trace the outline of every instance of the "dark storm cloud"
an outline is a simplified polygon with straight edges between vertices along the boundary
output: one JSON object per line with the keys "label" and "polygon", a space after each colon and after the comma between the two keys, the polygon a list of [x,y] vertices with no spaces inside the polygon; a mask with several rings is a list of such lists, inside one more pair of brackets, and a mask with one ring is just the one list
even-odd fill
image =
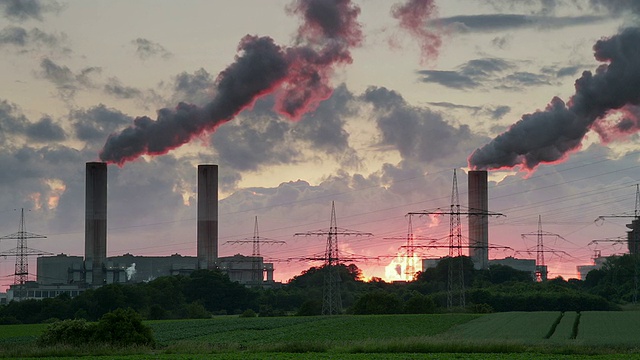
{"label": "dark storm cloud", "polygon": [[109,108],[102,104],[86,110],[75,110],[71,112],[70,117],[77,138],[88,143],[93,143],[103,141],[111,133],[117,129],[131,122],[132,118],[115,109]]}
{"label": "dark storm cloud", "polygon": [[89,67],[82,69],[79,73],[75,73],[66,66],[57,64],[48,58],[45,58],[41,61],[40,66],[41,70],[39,74],[41,77],[49,81],[56,86],[62,99],[68,99],[73,97],[77,91],[83,88],[88,88],[93,86],[91,78],[91,74],[98,73],[102,70],[97,67]]}
{"label": "dark storm cloud", "polygon": [[3,14],[7,19],[22,21],[30,19],[43,20],[43,14],[49,12],[58,11],[63,7],[58,2],[51,0],[44,1],[36,0],[0,0],[0,9],[2,9]]}
{"label": "dark storm cloud", "polygon": [[485,58],[481,59],[474,59],[460,66],[454,71],[430,70],[422,70],[417,73],[423,76],[420,81],[427,82],[433,82],[448,87],[456,89],[471,89],[481,87],[485,81],[490,80],[498,74],[514,67],[512,64],[502,59],[494,58]]}
{"label": "dark storm cloud", "polygon": [[488,14],[486,15],[479,15],[457,16],[437,19],[437,23],[443,25],[452,30],[460,32],[501,32],[511,30],[531,28],[546,29],[551,28],[555,29],[597,23],[607,20],[607,17],[590,15],[571,17],[557,17],[511,14]]}
{"label": "dark storm cloud", "polygon": [[161,45],[159,43],[153,42],[147,39],[141,38],[137,38],[131,42],[136,48],[136,54],[140,59],[145,60],[154,57],[158,57],[163,59],[167,59],[173,56],[173,54],[167,50]]}
{"label": "dark storm cloud", "polygon": [[62,141],[66,139],[66,135],[64,129],[59,125],[53,122],[52,118],[46,117],[35,123],[28,125],[26,129],[26,134],[31,140],[44,143],[47,142],[53,142]]}
{"label": "dark storm cloud", "polygon": [[138,98],[142,95],[142,91],[136,88],[123,85],[121,83],[117,78],[110,78],[103,88],[104,92],[116,98],[121,99],[129,99]]}
{"label": "dark storm cloud", "polygon": [[409,105],[398,93],[382,88],[370,87],[363,96],[363,100],[373,105],[373,115],[381,135],[378,145],[383,146],[390,146],[398,150],[405,161],[417,161],[428,164],[445,164],[461,157],[467,148],[472,148],[473,144],[483,140],[474,136],[466,125],[455,127],[445,121],[440,113],[434,112],[426,108],[419,108]]}

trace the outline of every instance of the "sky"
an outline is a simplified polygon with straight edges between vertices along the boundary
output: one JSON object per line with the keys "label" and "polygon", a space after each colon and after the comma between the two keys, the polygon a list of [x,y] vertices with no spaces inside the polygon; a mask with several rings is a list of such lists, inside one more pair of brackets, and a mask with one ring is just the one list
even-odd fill
{"label": "sky", "polygon": [[[605,256],[627,252],[626,244],[598,240],[626,237],[628,217],[596,219],[602,215],[633,215],[640,172],[638,138],[640,107],[640,6],[633,0],[510,0],[384,1],[380,0],[94,1],[0,0],[0,236],[18,231],[21,207],[25,209],[26,230],[48,238],[29,240],[28,247],[44,252],[83,256],[85,162],[108,161],[108,255],[196,255],[196,165],[219,164],[219,256],[251,255],[251,245],[226,243],[252,238],[256,215],[261,237],[286,243],[262,245],[260,254],[275,265],[275,280],[284,281],[321,262],[308,260],[323,256],[327,237],[293,235],[329,228],[333,201],[339,228],[374,234],[338,237],[341,258],[362,268],[366,278],[401,279],[392,262],[402,259],[408,227],[407,212],[449,210],[452,200],[452,178],[456,168],[460,206],[467,206],[466,172],[472,168],[489,170],[489,209],[502,215],[490,219],[490,258],[514,257],[535,259],[539,217],[544,233],[545,258],[550,277],[577,278],[576,265],[590,264],[596,251]],[[446,246],[449,229],[449,216],[413,216],[413,234]],[[15,257],[0,257],[0,287],[13,282]],[[444,248],[416,248],[419,258],[434,258],[449,254]],[[1,240],[0,252],[15,250],[15,240]],[[461,216],[463,241],[467,240],[467,217]],[[29,272],[35,274],[35,258],[29,257]]]}

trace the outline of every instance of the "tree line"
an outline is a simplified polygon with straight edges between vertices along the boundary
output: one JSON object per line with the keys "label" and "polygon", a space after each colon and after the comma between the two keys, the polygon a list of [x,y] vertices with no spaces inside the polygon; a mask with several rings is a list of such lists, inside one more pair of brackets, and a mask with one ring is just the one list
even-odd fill
{"label": "tree line", "polygon": [[[501,265],[491,265],[487,270],[475,270],[469,257],[445,258],[436,266],[417,273],[413,281],[402,283],[388,283],[378,277],[365,281],[359,268],[354,265],[339,265],[341,299],[346,313],[359,314],[431,313],[449,311],[446,304],[450,261],[462,262],[466,305],[452,310],[457,311],[483,312],[504,311],[558,311],[618,310],[620,304],[630,303],[637,298],[638,259],[627,255],[610,259],[602,269],[591,271],[584,282],[576,279],[565,280],[560,277],[543,282],[536,282],[529,273]],[[321,314],[323,283],[327,269],[323,267],[311,267],[279,287],[266,289],[246,287],[230,280],[228,276],[219,270],[197,270],[189,275],[161,277],[146,283],[128,284],[113,284],[87,290],[73,299],[64,294],[57,297],[39,300],[25,300],[0,306],[0,324],[51,322],[55,320],[76,319],[95,321],[117,309],[133,309],[145,319],[205,318],[217,315],[241,314],[248,310],[261,316],[316,315]],[[452,296],[457,300],[460,294],[458,289]]]}

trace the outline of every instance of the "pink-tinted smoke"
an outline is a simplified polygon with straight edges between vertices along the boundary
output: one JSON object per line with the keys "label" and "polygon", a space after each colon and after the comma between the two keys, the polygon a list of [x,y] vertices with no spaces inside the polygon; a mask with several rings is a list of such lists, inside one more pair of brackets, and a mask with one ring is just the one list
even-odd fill
{"label": "pink-tinted smoke", "polygon": [[159,109],[155,120],[145,116],[136,118],[131,126],[109,136],[99,156],[101,160],[122,165],[145,154],[154,155],[164,154],[204,134],[212,132],[219,126],[232,119],[243,110],[252,106],[257,99],[267,94],[276,93],[276,110],[294,120],[299,119],[303,114],[316,108],[319,103],[331,95],[330,79],[336,66],[352,63],[350,48],[361,45],[362,35],[357,18],[361,10],[349,0],[297,0],[288,8],[291,13],[302,16],[303,22],[299,29],[295,45],[290,47],[278,46],[270,37],[246,36],[240,41],[235,61],[220,73],[216,79],[215,96],[208,104],[201,108],[191,104],[179,103],[175,109]]}
{"label": "pink-tinted smoke", "polygon": [[393,17],[399,20],[400,27],[405,30],[418,42],[421,52],[421,63],[426,64],[431,60],[437,58],[442,42],[441,37],[436,33],[429,30],[427,23],[437,16],[437,9],[434,0],[409,0],[402,4],[394,4],[391,11]]}
{"label": "pink-tinted smoke", "polygon": [[637,117],[628,116],[615,126],[605,126],[604,119],[612,112],[629,110],[640,104],[640,28],[628,28],[608,39],[599,40],[594,46],[595,58],[604,63],[593,73],[586,70],[575,83],[576,94],[566,103],[557,97],[553,99],[546,109],[525,115],[505,132],[499,135],[489,143],[473,152],[469,158],[469,166],[474,169],[495,169],[519,167],[524,170],[532,171],[541,163],[553,163],[566,159],[569,154],[580,149],[583,138],[590,129],[598,131],[604,141],[616,134],[630,134],[638,131]]}

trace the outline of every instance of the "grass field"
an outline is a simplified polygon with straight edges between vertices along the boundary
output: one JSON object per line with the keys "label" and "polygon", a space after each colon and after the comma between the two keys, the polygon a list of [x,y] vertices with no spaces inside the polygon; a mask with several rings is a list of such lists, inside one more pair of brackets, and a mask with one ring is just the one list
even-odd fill
{"label": "grass field", "polygon": [[68,348],[37,348],[34,341],[47,325],[12,325],[0,326],[0,357],[76,358],[80,356],[126,359],[282,359],[527,359],[640,359],[640,311],[619,312],[584,312],[580,314],[579,331],[575,340],[570,339],[577,314],[568,312],[563,315],[550,338],[545,338],[560,312],[517,312],[482,315],[460,314],[353,316],[317,317],[240,318],[234,315],[198,320],[151,321],[146,323],[153,328],[158,344],[157,349],[141,348],[113,349],[108,347]]}

